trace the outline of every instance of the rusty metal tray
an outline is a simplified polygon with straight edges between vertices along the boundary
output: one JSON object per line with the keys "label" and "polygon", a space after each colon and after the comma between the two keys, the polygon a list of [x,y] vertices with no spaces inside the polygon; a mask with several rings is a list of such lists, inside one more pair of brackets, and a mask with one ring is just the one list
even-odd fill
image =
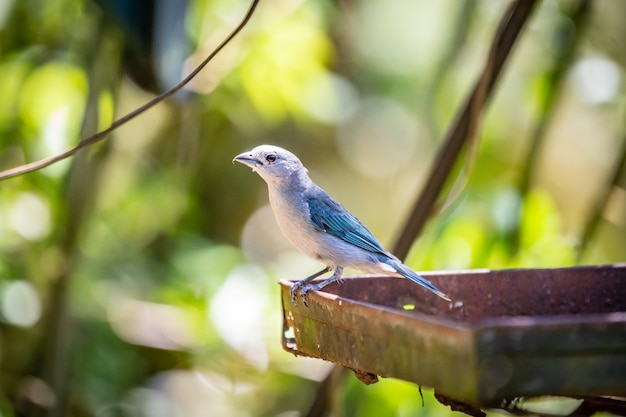
{"label": "rusty metal tray", "polygon": [[521,396],[554,395],[577,396],[626,395],[626,264],[552,269],[478,270],[463,272],[428,273],[422,274],[453,298],[453,303],[447,303],[406,279],[392,277],[372,276],[345,278],[341,285],[333,283],[320,292],[308,292],[306,307],[298,296],[293,304],[289,292],[293,281],[281,280],[284,317],[283,348],[291,353],[328,360],[363,373],[398,378],[434,388],[438,393],[473,405],[499,407],[504,399]]}

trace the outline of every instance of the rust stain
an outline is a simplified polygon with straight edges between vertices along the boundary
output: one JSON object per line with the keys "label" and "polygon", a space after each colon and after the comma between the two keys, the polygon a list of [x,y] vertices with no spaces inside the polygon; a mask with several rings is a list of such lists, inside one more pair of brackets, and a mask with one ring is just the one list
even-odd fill
{"label": "rust stain", "polygon": [[376,375],[399,378],[435,388],[439,394],[477,405],[496,405],[504,398],[545,394],[562,395],[615,395],[626,392],[626,264],[615,265],[551,269],[531,269],[429,273],[423,275],[453,298],[449,304],[409,281],[401,278],[373,276],[346,278],[341,285],[332,283],[321,292],[309,292],[307,306],[298,298],[293,304],[288,292],[293,282],[281,279],[284,316],[283,327],[283,347],[291,353],[328,360],[357,371],[369,381]]}

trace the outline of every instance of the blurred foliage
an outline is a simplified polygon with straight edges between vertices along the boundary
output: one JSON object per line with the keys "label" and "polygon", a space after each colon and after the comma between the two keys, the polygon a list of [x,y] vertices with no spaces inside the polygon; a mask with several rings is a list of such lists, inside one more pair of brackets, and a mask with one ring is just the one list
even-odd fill
{"label": "blurred foliage", "polygon": [[[477,74],[505,3],[480,0],[470,9],[455,1],[372,1],[352,2],[264,0],[249,25],[183,93],[118,130],[110,140],[47,169],[0,183],[0,415],[145,416],[296,416],[307,407],[329,365],[318,361],[292,357],[281,350],[278,278],[306,276],[318,266],[293,251],[280,236],[268,209],[264,183],[244,168],[230,164],[233,155],[264,142],[285,146],[300,156],[318,182],[356,214],[389,247],[423,181],[440,138]],[[407,262],[417,269],[558,267],[575,265],[580,236],[600,189],[610,180],[624,137],[625,2],[594,1],[585,27],[575,26],[567,15],[574,1],[543,1],[513,55],[484,121],[479,154],[465,192],[448,210],[435,216],[415,245]],[[175,33],[173,49],[190,52],[183,60],[154,44],[138,50],[127,31],[108,11],[113,1],[65,0],[0,0],[0,170],[57,153],[153,97],[156,92],[139,88],[154,76],[133,68],[129,54],[151,66],[156,75],[186,72],[216,46],[244,14],[246,1],[200,0],[185,2],[183,33]],[[391,379],[366,387],[351,376],[338,388],[333,416],[451,415],[426,389],[424,408],[415,386]],[[580,259],[585,263],[623,262],[626,243],[626,193],[623,181],[613,189],[598,226]],[[534,161],[527,193],[519,188],[531,132],[545,110],[538,105],[553,81],[550,70],[562,53],[564,29],[581,31],[540,151]],[[157,25],[136,21],[142,39],[154,39],[176,27],[164,14]],[[149,17],[126,15],[128,22]]]}

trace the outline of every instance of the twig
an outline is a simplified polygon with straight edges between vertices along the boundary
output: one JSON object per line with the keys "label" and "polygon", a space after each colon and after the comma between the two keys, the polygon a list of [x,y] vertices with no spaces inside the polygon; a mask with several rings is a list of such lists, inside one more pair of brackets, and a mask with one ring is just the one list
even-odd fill
{"label": "twig", "polygon": [[77,145],[70,149],[54,156],[26,164],[6,170],[0,172],[0,181],[42,169],[55,163],[68,158],[74,155],[81,150],[103,140],[112,132],[119,127],[138,116],[171,96],[180,90],[192,80],[223,48],[244,28],[252,16],[260,0],[252,0],[251,4],[246,14],[241,22],[219,46],[185,78],[176,85],[138,108],[115,121],[107,128],[88,137],[81,140]]}
{"label": "twig", "polygon": [[577,252],[577,262],[580,263],[590,240],[599,224],[606,206],[615,187],[619,186],[619,183],[626,173],[626,135],[622,142],[622,148],[620,157],[616,164],[612,177],[608,184],[600,190],[596,198],[591,212],[586,223]]}
{"label": "twig", "polygon": [[[479,116],[486,101],[494,85],[498,75],[524,24],[528,19],[536,0],[516,0],[510,5],[501,21],[493,42],[485,68],[476,85],[465,105],[460,111],[456,120],[449,129],[446,141],[439,152],[428,182],[411,215],[402,235],[396,244],[394,252],[401,258],[405,257],[412,243],[430,214],[442,187],[463,144],[467,139],[468,134],[477,128],[477,121],[471,121],[470,118]],[[339,384],[338,380],[342,380],[347,374],[347,369],[336,365],[332,372],[321,382],[309,409],[305,416],[310,417],[320,417],[328,414],[331,406],[331,395]]]}
{"label": "twig", "polygon": [[[36,410],[32,417],[65,417],[71,407],[71,376],[76,365],[74,358],[77,351],[77,322],[69,307],[70,291],[75,275],[76,264],[80,256],[78,248],[78,238],[82,227],[88,219],[93,203],[97,200],[102,164],[107,148],[99,148],[97,155],[90,156],[85,153],[79,153],[72,161],[72,166],[67,176],[66,186],[63,195],[66,209],[59,212],[55,220],[59,253],[63,260],[63,267],[55,270],[52,278],[49,283],[48,300],[43,317],[41,329],[43,336],[41,342],[42,358],[30,362],[40,365],[40,375],[53,392],[55,400],[49,408]],[[98,121],[98,99],[103,91],[111,86],[115,79],[113,67],[106,65],[118,51],[108,48],[103,34],[103,19],[99,18],[90,43],[91,47],[81,53],[88,65],[89,81],[88,96],[82,121],[81,136],[96,130]]]}
{"label": "twig", "polygon": [[483,108],[490,96],[503,67],[534,7],[537,0],[515,0],[510,5],[500,23],[492,44],[487,62],[483,71],[472,92],[450,128],[442,145],[437,155],[424,189],[416,201],[406,225],[395,246],[394,252],[400,259],[405,258],[412,244],[421,231],[431,214],[442,189],[464,145],[469,139],[472,131],[476,131]]}
{"label": "twig", "polygon": [[[562,25],[556,29],[555,37],[559,40],[560,48],[557,60],[547,75],[549,80],[539,103],[539,119],[534,127],[526,158],[521,170],[519,192],[522,199],[527,194],[531,186],[532,177],[536,167],[537,157],[541,151],[546,132],[553,117],[555,106],[559,98],[564,77],[575,55],[576,49],[581,37],[580,35],[587,19],[591,5],[589,0],[581,0],[573,8],[572,12],[568,13],[567,19],[563,19]],[[510,233],[510,253],[514,254],[519,250],[520,236],[520,226],[522,211],[520,210],[517,223],[514,230]]]}
{"label": "twig", "polygon": [[454,68],[454,62],[458,58],[459,53],[466,43],[470,26],[477,8],[478,0],[466,0],[460,5],[453,25],[454,31],[448,45],[445,49],[435,68],[433,79],[427,84],[424,102],[422,107],[423,117],[426,122],[430,137],[434,138],[440,135],[436,125],[434,111],[436,98],[451,68]]}

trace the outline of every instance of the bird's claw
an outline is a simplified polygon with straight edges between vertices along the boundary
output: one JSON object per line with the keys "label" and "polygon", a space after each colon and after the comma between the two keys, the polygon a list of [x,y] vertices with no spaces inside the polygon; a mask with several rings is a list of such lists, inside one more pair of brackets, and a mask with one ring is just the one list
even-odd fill
{"label": "bird's claw", "polygon": [[300,292],[304,305],[307,306],[307,293],[312,290],[316,291],[320,289],[318,285],[307,285],[303,287]]}
{"label": "bird's claw", "polygon": [[319,285],[315,284],[305,284],[297,285],[301,283],[297,282],[296,281],[290,290],[290,294],[292,303],[295,303],[297,291],[300,290],[300,295],[305,306],[308,306],[307,301],[307,293],[312,290],[315,291],[322,289]]}
{"label": "bird's claw", "polygon": [[296,299],[296,295],[297,291],[299,288],[298,282],[294,283],[289,292],[290,292],[291,299],[292,303],[294,303]]}

